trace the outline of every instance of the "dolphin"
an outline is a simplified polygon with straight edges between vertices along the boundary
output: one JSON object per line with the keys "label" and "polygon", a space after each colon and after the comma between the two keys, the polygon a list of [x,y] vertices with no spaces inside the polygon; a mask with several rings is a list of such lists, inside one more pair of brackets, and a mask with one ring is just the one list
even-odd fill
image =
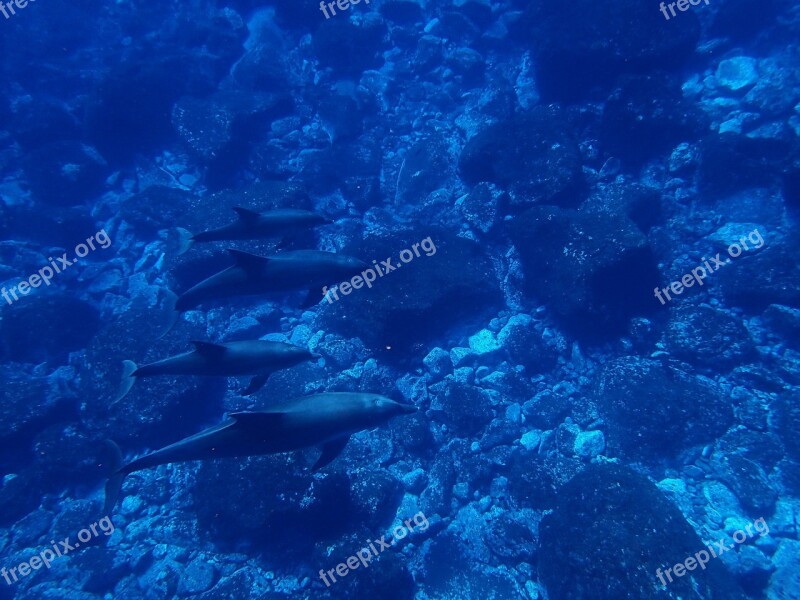
{"label": "dolphin", "polygon": [[259,213],[252,210],[240,207],[233,207],[239,218],[234,222],[217,229],[194,234],[182,228],[177,228],[180,238],[180,249],[179,254],[183,254],[195,243],[217,241],[242,240],[251,240],[283,235],[299,230],[312,228],[319,225],[331,224],[333,221],[320,214],[302,209],[278,209]]}
{"label": "dolphin", "polygon": [[418,409],[415,405],[402,404],[378,394],[347,392],[328,392],[292,399],[267,411],[229,413],[229,420],[134,460],[124,466],[120,450],[112,441],[107,441],[113,453],[111,472],[105,488],[105,515],[110,514],[117,502],[123,480],[130,473],[163,464],[221,458],[256,456],[294,451],[317,446],[321,447],[321,454],[311,470],[315,471],[327,465],[341,453],[353,433],[383,425],[395,416],[415,413]]}
{"label": "dolphin", "polygon": [[166,375],[225,376],[255,375],[242,394],[249,395],[259,390],[265,383],[272,372],[299,364],[303,362],[322,357],[303,348],[280,342],[261,340],[248,340],[224,343],[213,343],[201,341],[192,341],[195,350],[177,355],[139,367],[133,361],[127,360],[123,361],[123,375],[119,391],[111,406],[122,400],[139,377]]}
{"label": "dolphin", "polygon": [[208,301],[229,297],[301,290],[309,290],[309,299],[323,287],[349,278],[369,268],[365,262],[351,256],[316,250],[305,250],[289,251],[267,257],[260,256],[232,249],[227,249],[235,261],[234,265],[201,281],[177,298],[174,309],[178,312],[183,312]]}

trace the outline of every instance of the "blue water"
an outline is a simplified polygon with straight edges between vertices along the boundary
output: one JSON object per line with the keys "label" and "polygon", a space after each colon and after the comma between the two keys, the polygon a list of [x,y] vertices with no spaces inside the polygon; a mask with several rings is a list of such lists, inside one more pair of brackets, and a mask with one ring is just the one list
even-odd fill
{"label": "blue water", "polygon": [[[435,600],[800,599],[800,60],[800,5],[790,0],[616,0],[361,0],[216,0],[152,1],[18,0],[0,5],[0,566],[0,600],[373,598]],[[209,429],[183,454],[147,455]]]}

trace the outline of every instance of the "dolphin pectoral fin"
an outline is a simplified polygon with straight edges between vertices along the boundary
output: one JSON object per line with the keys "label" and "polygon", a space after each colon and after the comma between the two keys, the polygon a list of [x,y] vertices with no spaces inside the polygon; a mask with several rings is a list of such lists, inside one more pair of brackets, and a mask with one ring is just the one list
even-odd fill
{"label": "dolphin pectoral fin", "polygon": [[193,234],[189,231],[183,228],[178,227],[177,230],[179,237],[179,250],[178,255],[181,255],[188,251],[194,243]]}
{"label": "dolphin pectoral fin", "polygon": [[250,222],[258,220],[260,216],[258,212],[248,209],[241,207],[233,207],[233,209],[237,214],[241,221]]}
{"label": "dolphin pectoral fin", "polygon": [[239,393],[243,396],[247,396],[251,395],[261,389],[266,383],[268,379],[270,374],[263,375],[259,375],[252,378],[248,386]]}
{"label": "dolphin pectoral fin", "polygon": [[227,251],[235,261],[237,266],[247,271],[250,271],[260,269],[272,259],[260,256],[234,249],[228,247]]}
{"label": "dolphin pectoral fin", "polygon": [[219,358],[227,351],[226,347],[218,344],[202,341],[190,341],[195,347],[195,351],[207,358]]}
{"label": "dolphin pectoral fin", "polygon": [[348,441],[350,436],[345,436],[345,437],[334,440],[327,443],[322,446],[322,453],[312,468],[312,471],[316,471],[330,464],[334,459],[338,457],[345,447]]}
{"label": "dolphin pectoral fin", "polygon": [[123,373],[119,389],[117,395],[109,406],[113,406],[123,399],[133,386],[136,380],[134,373],[138,367],[133,361],[127,360],[123,360]]}
{"label": "dolphin pectoral fin", "polygon": [[109,452],[109,477],[105,485],[104,516],[110,516],[120,496],[122,484],[126,474],[121,471],[123,461],[121,452],[118,446],[111,440],[106,440],[105,444]]}
{"label": "dolphin pectoral fin", "polygon": [[159,335],[157,339],[163,338],[174,326],[177,322],[180,316],[180,313],[177,309],[178,296],[170,290],[166,288],[165,293],[165,304],[170,312],[167,324],[163,332]]}

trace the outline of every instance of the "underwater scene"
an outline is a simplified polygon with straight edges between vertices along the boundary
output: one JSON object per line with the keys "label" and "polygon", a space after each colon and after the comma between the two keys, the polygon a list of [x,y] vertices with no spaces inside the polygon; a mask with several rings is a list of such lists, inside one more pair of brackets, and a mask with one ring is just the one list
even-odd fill
{"label": "underwater scene", "polygon": [[800,600],[800,2],[791,0],[0,0],[0,600],[508,600]]}

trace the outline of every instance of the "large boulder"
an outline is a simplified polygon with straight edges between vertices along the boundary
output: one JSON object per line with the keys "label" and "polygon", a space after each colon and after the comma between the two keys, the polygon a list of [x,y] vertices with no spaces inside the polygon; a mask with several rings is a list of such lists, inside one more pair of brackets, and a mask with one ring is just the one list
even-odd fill
{"label": "large boulder", "polygon": [[[544,518],[540,526],[539,574],[551,600],[574,600],[580,598],[599,600],[638,600],[645,598],[712,600],[744,600],[746,596],[726,570],[722,561],[711,558],[702,570],[696,567],[679,578],[669,573],[670,581],[664,571],[704,550],[706,545],[677,509],[650,480],[626,467],[613,464],[595,464],[580,473],[561,489],[556,509]],[[659,571],[666,585],[659,580]]]}
{"label": "large boulder", "polygon": [[592,93],[595,88],[608,89],[620,74],[678,69],[692,54],[699,39],[700,29],[697,15],[690,11],[679,15],[679,23],[667,23],[658,6],[633,0],[625,0],[618,2],[596,2],[592,0],[578,0],[571,2],[549,1],[530,3],[524,16],[515,27],[515,34],[533,45],[537,75],[537,85],[546,100],[575,100]]}
{"label": "large boulder", "polygon": [[684,98],[679,83],[663,73],[652,75],[630,76],[622,78],[619,86],[606,101],[603,111],[600,140],[607,153],[621,159],[633,167],[638,167],[648,160],[670,151],[680,142],[701,136],[707,129],[702,113]]}
{"label": "large boulder", "polygon": [[465,146],[459,160],[459,173],[465,183],[475,185],[481,182],[492,182],[513,192],[511,204],[575,204],[583,183],[580,152],[576,142],[568,127],[560,110],[550,107],[537,107],[529,112],[490,126],[471,138]]}
{"label": "large boulder", "polygon": [[389,358],[399,356],[410,350],[421,351],[426,343],[445,333],[449,327],[471,320],[478,322],[487,310],[500,300],[500,294],[492,262],[479,245],[444,230],[427,228],[426,244],[418,247],[420,256],[403,264],[397,257],[407,255],[414,243],[421,243],[421,232],[408,230],[390,234],[371,236],[342,250],[345,254],[356,256],[367,262],[372,259],[379,264],[389,258],[396,269],[377,278],[370,288],[363,286],[345,295],[339,293],[337,302],[329,294],[330,304],[320,296],[322,308],[321,321],[324,328],[360,338],[367,346]]}
{"label": "large boulder", "polygon": [[723,435],[733,421],[732,407],[720,388],[710,380],[694,376],[658,361],[633,357],[623,357],[606,363],[595,377],[594,393],[601,414],[607,424],[608,454],[645,462],[661,461],[666,457],[674,456],[692,446],[708,443]]}
{"label": "large boulder", "polygon": [[645,236],[627,216],[614,213],[590,213],[549,206],[532,207],[515,218],[511,225],[511,237],[519,252],[527,290],[546,303],[563,322],[565,326],[584,338],[601,338],[624,327],[632,316],[648,314],[658,306],[651,293],[660,280],[655,261]]}

